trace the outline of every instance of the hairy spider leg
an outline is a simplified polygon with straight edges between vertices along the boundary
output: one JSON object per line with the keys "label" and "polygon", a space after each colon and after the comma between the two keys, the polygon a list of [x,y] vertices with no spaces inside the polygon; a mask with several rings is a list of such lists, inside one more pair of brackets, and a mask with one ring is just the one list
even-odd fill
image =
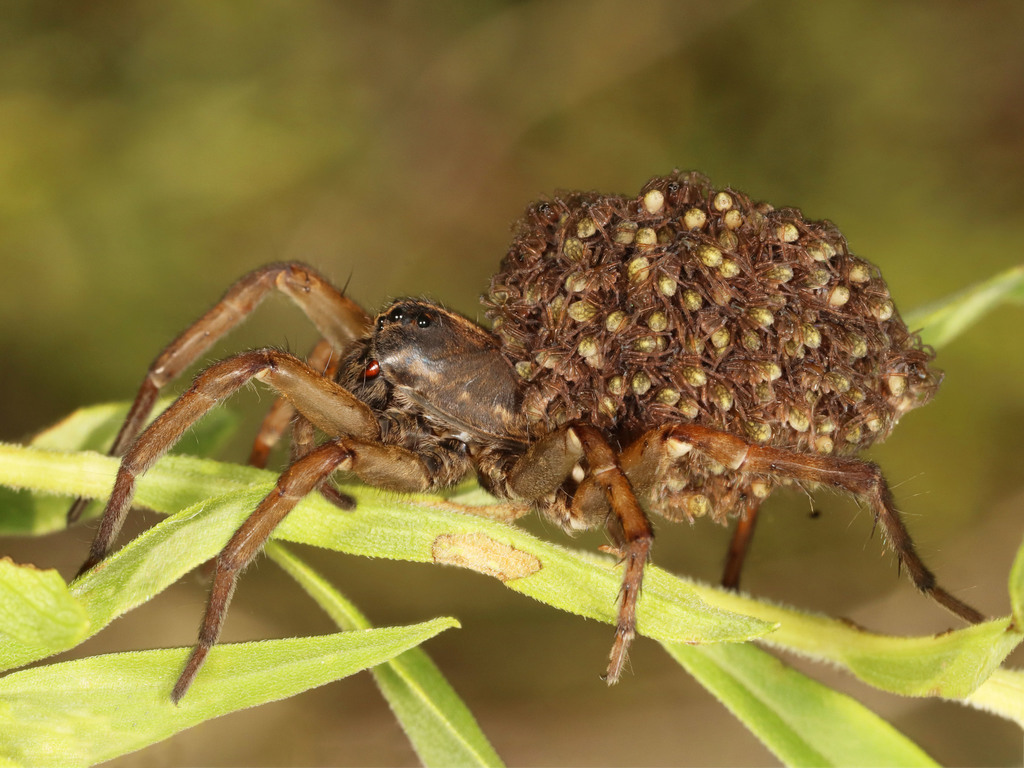
{"label": "hairy spider leg", "polygon": [[[285,397],[277,397],[261,423],[252,445],[248,464],[262,468],[266,467],[270,453],[296,418],[296,409]],[[306,358],[307,364],[327,378],[334,379],[343,357],[335,349],[332,343],[325,339],[321,339]],[[298,457],[293,454],[293,460]]]}
{"label": "hairy spider leg", "polygon": [[236,531],[215,559],[211,589],[196,643],[171,693],[172,700],[176,705],[190,688],[209,653],[218,640],[241,572],[255,559],[276,527],[301,500],[338,469],[347,469],[352,461],[352,453],[342,441],[332,440],[315,449],[291,465],[280,477],[274,489]]}
{"label": "hairy spider leg", "polygon": [[[296,411],[295,406],[285,397],[279,396],[275,400],[262,422],[253,443],[248,461],[250,465],[265,469],[271,451],[290,426],[292,430],[290,461],[293,463],[313,450],[316,446],[314,428],[311,422]],[[321,373],[324,377],[334,380],[342,358],[327,339],[321,339],[306,358],[308,365]],[[336,489],[326,477],[319,487],[319,492],[341,509],[350,510],[356,508],[354,499]]]}
{"label": "hairy spider leg", "polygon": [[[339,351],[370,328],[370,319],[364,310],[307,265],[294,262],[267,265],[249,273],[233,284],[216,304],[165,348],[152,363],[123,424],[109,452],[111,456],[122,456],[141,431],[161,389],[191,365],[218,340],[246,319],[271,291],[278,291],[289,297],[315,325],[326,340]],[[88,503],[87,499],[78,498],[66,514],[69,524],[77,520]]]}
{"label": "hairy spider leg", "polygon": [[585,458],[587,465],[586,475],[573,495],[571,515],[587,528],[604,522],[616,543],[623,570],[615,635],[605,678],[610,685],[617,682],[626,663],[629,647],[636,634],[636,608],[641,589],[644,569],[654,539],[651,526],[638,501],[631,484],[614,451],[600,430],[590,425],[574,424],[547,435],[532,445],[509,471],[509,487],[521,499],[539,503],[571,476],[579,460]]}
{"label": "hairy spider leg", "polygon": [[935,575],[924,565],[898,512],[890,489],[879,467],[869,462],[847,457],[809,455],[776,447],[752,445],[736,436],[695,424],[676,424],[662,430],[664,437],[677,439],[733,470],[823,485],[842,489],[863,500],[871,507],[876,523],[881,524],[885,540],[895,553],[916,587],[940,605],[967,622],[976,623],[986,620],[983,614],[960,600],[938,585]]}
{"label": "hairy spider leg", "polygon": [[[219,632],[240,570],[256,556],[274,529],[298,501],[340,468],[352,472],[367,484],[399,492],[422,492],[430,489],[433,483],[429,469],[417,455],[403,447],[379,443],[379,428],[371,409],[342,387],[325,378],[300,359],[278,350],[267,349],[244,353],[212,365],[198,375],[191,386],[139,436],[123,458],[98,533],[83,571],[100,562],[110,549],[130,507],[137,477],[145,472],[203,415],[254,378],[268,385],[294,404],[310,434],[301,438],[300,456],[283,474],[274,489],[234,535],[216,562],[213,588],[196,648],[174,690],[175,702],[184,695]],[[310,448],[313,426],[333,437],[327,444]]]}
{"label": "hairy spider leg", "polygon": [[577,494],[582,504],[586,504],[588,482],[603,490],[611,510],[610,527],[616,538],[621,540],[618,550],[623,568],[623,578],[619,596],[619,610],[615,636],[606,673],[606,682],[611,685],[617,682],[627,659],[629,647],[636,634],[636,608],[642,585],[643,573],[653,542],[653,531],[625,472],[620,465],[615,452],[598,428],[590,426],[576,426],[576,431],[580,438],[589,467],[588,475]]}
{"label": "hairy spider leg", "polygon": [[[298,412],[293,421],[289,464],[294,464],[317,449],[314,423]],[[332,484],[329,474],[320,483],[318,487],[319,492],[329,501],[339,508],[346,511],[354,510],[356,506],[355,499],[339,490]],[[279,397],[278,402],[289,402],[283,397]]]}
{"label": "hairy spider leg", "polygon": [[131,503],[137,476],[148,470],[156,460],[170,449],[187,429],[208,411],[254,378],[260,379],[290,399],[307,419],[330,436],[346,435],[373,440],[379,437],[379,429],[372,410],[341,386],[325,378],[298,358],[278,350],[266,349],[241,354],[212,365],[199,374],[189,388],[139,436],[123,457],[88,559],[82,568],[83,572],[103,559],[116,539]]}
{"label": "hairy spider leg", "polygon": [[427,468],[416,455],[406,449],[352,438],[338,437],[312,449],[288,467],[272,490],[238,529],[215,560],[213,581],[207,606],[201,625],[196,645],[174,687],[171,698],[176,703],[185,695],[210,651],[217,642],[240,574],[261,551],[277,526],[302,499],[326,481],[337,470],[351,471],[366,482],[398,492],[420,492],[428,489],[431,484]]}
{"label": "hairy spider leg", "polygon": [[732,590],[738,590],[741,573],[750,544],[752,540],[762,499],[758,498],[747,498],[744,503],[744,509],[737,521],[729,547],[721,581],[722,587]]}

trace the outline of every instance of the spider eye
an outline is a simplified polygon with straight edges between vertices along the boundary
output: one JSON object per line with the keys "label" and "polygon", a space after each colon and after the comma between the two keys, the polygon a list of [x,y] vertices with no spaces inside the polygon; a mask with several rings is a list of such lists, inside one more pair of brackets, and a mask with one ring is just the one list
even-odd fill
{"label": "spider eye", "polygon": [[401,322],[404,318],[404,311],[400,308],[395,308],[388,314],[388,319],[393,322]]}
{"label": "spider eye", "polygon": [[374,359],[368,360],[368,362],[364,370],[364,378],[376,378],[380,373],[380,366],[378,361]]}
{"label": "spider eye", "polygon": [[430,316],[426,314],[420,314],[417,319],[417,325],[421,328],[427,328],[432,324],[432,320]]}

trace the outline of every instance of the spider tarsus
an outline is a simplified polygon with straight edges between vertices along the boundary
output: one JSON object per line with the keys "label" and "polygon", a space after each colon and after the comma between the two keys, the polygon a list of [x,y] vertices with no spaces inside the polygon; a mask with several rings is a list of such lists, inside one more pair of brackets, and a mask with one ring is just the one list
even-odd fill
{"label": "spider tarsus", "polygon": [[635,634],[635,628],[631,625],[617,628],[609,659],[609,663],[606,673],[602,677],[609,686],[616,684],[619,680],[628,659],[628,651]]}
{"label": "spider tarsus", "polygon": [[636,633],[636,609],[642,586],[643,572],[653,541],[653,537],[646,535],[629,542],[620,549],[625,570],[619,594],[619,609],[615,637],[609,658],[609,665],[604,678],[609,685],[615,684],[619,679],[628,657],[629,648]]}
{"label": "spider tarsus", "polygon": [[178,705],[190,688],[209,651],[210,647],[200,643],[193,648],[188,660],[173,689],[171,695],[172,704]]}
{"label": "spider tarsus", "polygon": [[927,594],[937,603],[958,617],[971,624],[977,624],[988,620],[982,613],[958,599],[942,588],[937,586],[932,586],[931,588],[923,591]]}
{"label": "spider tarsus", "polygon": [[102,558],[97,559],[92,553],[90,555],[75,574],[75,579],[79,578],[89,571],[100,562]]}

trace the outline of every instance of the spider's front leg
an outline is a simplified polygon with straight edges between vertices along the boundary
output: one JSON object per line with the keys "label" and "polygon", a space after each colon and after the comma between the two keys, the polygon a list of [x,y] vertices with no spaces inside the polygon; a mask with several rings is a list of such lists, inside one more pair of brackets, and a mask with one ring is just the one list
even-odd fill
{"label": "spider's front leg", "polygon": [[[109,452],[111,456],[122,456],[141,431],[162,387],[179,376],[218,340],[246,319],[271,291],[278,291],[289,297],[316,326],[333,348],[340,351],[369,328],[370,320],[364,310],[307,265],[293,262],[267,265],[246,275],[232,285],[217,303],[162,351],[152,363]],[[69,523],[76,521],[89,501],[78,498],[66,514]]]}
{"label": "spider's front leg", "polygon": [[293,356],[276,350],[257,350],[219,362],[200,373],[189,388],[141,434],[123,458],[84,572],[102,560],[112,545],[130,507],[137,477],[150,468],[201,416],[254,378],[272,387],[296,407],[306,431],[311,424],[334,438],[314,448],[304,434],[301,454],[279,479],[275,488],[240,527],[217,558],[209,602],[196,647],[174,689],[173,697],[176,702],[184,695],[218,636],[240,572],[259,552],[273,531],[300,500],[339,469],[352,472],[368,484],[399,492],[428,491],[435,479],[420,457],[403,447],[380,444],[378,423],[372,409],[342,387]]}
{"label": "spider's front leg", "polygon": [[[249,458],[247,463],[256,467],[265,468],[273,448],[293,423],[297,429],[303,420],[296,421],[296,408],[286,397],[277,397],[263,420],[253,442]],[[326,378],[334,380],[341,363],[342,356],[327,339],[321,339],[306,358],[307,364]],[[292,460],[298,458],[298,454],[293,453]]]}
{"label": "spider's front leg", "polygon": [[275,488],[260,504],[235,533],[214,561],[213,579],[206,609],[196,644],[172,691],[171,700],[177,704],[190,687],[209,652],[218,640],[240,573],[259,553],[275,528],[301,499],[338,469],[351,465],[352,454],[342,441],[330,441],[310,452],[293,464],[281,475]]}
{"label": "spider's front leg", "polygon": [[[297,461],[316,447],[313,424],[296,411],[295,407],[285,396],[278,396],[263,420],[253,443],[248,461],[251,466],[262,468],[266,467],[270,452],[287,430],[292,427],[291,462]],[[333,380],[338,371],[342,359],[328,340],[322,339],[307,358],[307,364],[326,378]],[[355,509],[355,500],[339,491],[330,483],[329,479],[324,479],[319,488],[322,495],[341,509],[350,510]]]}
{"label": "spider's front leg", "polygon": [[209,410],[255,378],[271,386],[293,403],[305,418],[328,435],[346,435],[365,440],[377,440],[379,428],[371,409],[338,384],[323,377],[298,358],[276,350],[258,350],[229,358],[213,365],[199,374],[190,388],[184,393],[141,434],[124,456],[88,559],[82,568],[83,572],[104,558],[115,540],[131,504],[137,477],[148,469],[177,442],[183,433]]}
{"label": "spider's front leg", "polygon": [[173,689],[172,700],[176,703],[185,695],[210,651],[217,641],[240,574],[260,552],[276,527],[303,498],[327,480],[337,470],[352,471],[365,482],[399,492],[419,492],[429,489],[431,481],[428,469],[416,455],[404,448],[348,438],[336,438],[313,449],[297,460],[282,474],[275,487],[235,533],[215,560],[213,579],[208,603],[200,629],[197,643]]}

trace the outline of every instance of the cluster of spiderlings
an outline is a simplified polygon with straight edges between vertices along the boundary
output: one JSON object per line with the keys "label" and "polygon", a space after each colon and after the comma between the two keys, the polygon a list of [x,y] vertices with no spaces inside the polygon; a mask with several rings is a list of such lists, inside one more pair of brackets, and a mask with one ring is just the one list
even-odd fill
{"label": "cluster of spiderlings", "polygon": [[[733,189],[716,190],[700,173],[679,173],[650,180],[636,198],[574,192],[532,205],[519,223],[516,236],[483,301],[506,355],[524,381],[524,411],[538,434],[577,418],[598,425],[623,444],[649,428],[671,421],[695,422],[741,436],[750,442],[822,454],[851,454],[886,436],[902,413],[929,400],[942,377],[927,366],[933,356],[904,325],[875,266],[849,252],[844,236],[828,221],[806,221],[798,210],[757,203]],[[679,492],[689,493],[722,471],[705,465],[695,477],[675,477]],[[704,490],[704,496],[760,492],[749,484]]]}

